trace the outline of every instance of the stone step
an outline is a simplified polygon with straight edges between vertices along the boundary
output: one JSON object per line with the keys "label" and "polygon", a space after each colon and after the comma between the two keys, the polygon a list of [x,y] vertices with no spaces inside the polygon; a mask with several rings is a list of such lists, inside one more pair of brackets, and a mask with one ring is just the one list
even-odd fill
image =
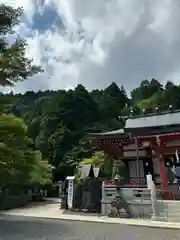
{"label": "stone step", "polygon": [[176,216],[180,217],[180,213],[177,213],[173,212],[175,213],[169,212],[168,211],[168,216]]}
{"label": "stone step", "polygon": [[180,211],[174,211],[176,210],[172,211],[166,211],[170,214],[175,214],[180,216]]}
{"label": "stone step", "polygon": [[166,204],[168,205],[165,204],[163,205],[169,208],[170,207],[175,207],[180,208],[180,204],[178,203],[179,204],[175,203],[171,203],[173,204]]}
{"label": "stone step", "polygon": [[180,218],[169,217],[166,219],[170,222],[180,222]]}
{"label": "stone step", "polygon": [[170,210],[172,209],[173,211],[173,209],[180,210],[180,206],[170,206],[166,207],[163,207]]}
{"label": "stone step", "polygon": [[165,205],[166,208],[170,209],[175,208],[176,209],[180,209],[180,205],[171,205],[167,206]]}
{"label": "stone step", "polygon": [[164,210],[170,213],[172,212],[173,213],[179,213],[180,215],[180,209],[166,209],[168,210]]}
{"label": "stone step", "polygon": [[152,220],[164,222],[164,221],[168,221],[168,218],[163,216],[155,216],[157,217],[152,216]]}

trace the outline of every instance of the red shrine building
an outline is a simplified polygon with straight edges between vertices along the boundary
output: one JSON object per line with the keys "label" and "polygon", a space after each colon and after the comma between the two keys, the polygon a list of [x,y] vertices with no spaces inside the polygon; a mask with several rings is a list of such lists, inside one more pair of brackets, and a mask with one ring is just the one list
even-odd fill
{"label": "red shrine building", "polygon": [[173,189],[174,185],[176,187],[176,191],[180,193],[178,186],[178,179],[180,176],[179,166],[180,164],[178,151],[180,154],[180,111],[173,111],[171,112],[167,112],[155,114],[139,116],[133,116],[126,118],[125,126],[124,129],[120,129],[115,131],[100,133],[89,133],[88,137],[93,144],[98,145],[99,148],[109,155],[113,157],[115,166],[118,166],[118,162],[123,162],[127,169],[128,173],[128,180],[126,185],[140,187],[146,185],[146,175],[151,174],[156,186],[161,189]]}

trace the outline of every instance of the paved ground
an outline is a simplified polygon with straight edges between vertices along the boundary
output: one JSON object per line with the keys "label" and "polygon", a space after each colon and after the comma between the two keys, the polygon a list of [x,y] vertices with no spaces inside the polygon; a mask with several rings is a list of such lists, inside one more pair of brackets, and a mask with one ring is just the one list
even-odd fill
{"label": "paved ground", "polygon": [[[60,204],[59,199],[53,199],[42,203],[38,203],[22,208],[1,212],[0,213],[0,240],[40,240],[49,240],[47,239],[56,240],[104,240],[142,240],[146,239],[151,240],[165,239],[172,240],[180,240],[180,223],[169,223],[139,220],[121,219],[116,219],[98,216],[76,215],[63,214],[63,212],[60,208]],[[179,230],[168,229],[168,227],[173,228],[179,228]],[[160,228],[152,228],[155,226],[162,227]]]}
{"label": "paved ground", "polygon": [[110,218],[103,216],[91,214],[83,214],[75,213],[71,214],[67,211],[63,211],[60,207],[60,200],[58,199],[48,199],[48,200],[44,202],[34,203],[28,206],[20,208],[14,209],[8,211],[0,212],[0,219],[2,219],[7,216],[27,217],[46,218],[57,220],[69,220],[85,222],[104,223],[106,224],[111,223],[115,224],[124,225],[144,227],[154,227],[170,229],[179,229],[180,232],[180,222],[165,222],[161,220],[163,219],[159,219],[159,221],[138,219],[130,219],[114,218]]}
{"label": "paved ground", "polygon": [[4,214],[5,215],[11,215],[35,217],[36,216],[47,218],[51,217],[55,218],[59,218],[62,214],[63,212],[64,211],[60,209],[60,200],[58,199],[48,199],[48,200],[43,202],[39,202],[33,203],[27,206],[20,208],[13,209],[6,211],[2,211],[1,210],[0,215]]}
{"label": "paved ground", "polygon": [[54,220],[42,219],[27,217],[11,216],[7,216],[0,220],[0,240],[64,240],[142,240],[146,239],[151,240],[180,240],[180,230],[172,230],[156,228],[138,227],[117,224],[97,223],[91,223],[74,221],[58,220]]}

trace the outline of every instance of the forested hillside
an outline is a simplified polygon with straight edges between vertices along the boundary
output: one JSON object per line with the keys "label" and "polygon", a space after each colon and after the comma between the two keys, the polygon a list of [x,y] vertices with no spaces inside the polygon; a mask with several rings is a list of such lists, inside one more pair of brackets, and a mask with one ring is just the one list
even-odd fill
{"label": "forested hillside", "polygon": [[128,115],[133,108],[134,114],[142,114],[145,110],[147,113],[155,111],[156,107],[161,111],[167,110],[171,104],[173,109],[180,109],[180,86],[174,84],[170,81],[163,87],[157,80],[153,79],[151,81],[145,80],[141,82],[140,86],[133,90],[128,98],[124,88],[113,83],[104,90],[95,90],[88,92],[82,85],[78,85],[75,90],[63,91],[65,90],[38,92],[28,92],[16,95],[10,94],[5,95],[1,94],[0,98],[0,102],[6,105],[5,111],[19,117],[23,118],[28,126],[28,136],[34,140],[36,149],[40,150],[44,158],[48,159],[50,163],[54,165],[67,173],[72,168],[81,160],[91,156],[93,151],[92,146],[89,145],[85,137],[85,133],[90,132],[97,132],[117,129],[123,127],[123,123],[118,120],[118,116]]}

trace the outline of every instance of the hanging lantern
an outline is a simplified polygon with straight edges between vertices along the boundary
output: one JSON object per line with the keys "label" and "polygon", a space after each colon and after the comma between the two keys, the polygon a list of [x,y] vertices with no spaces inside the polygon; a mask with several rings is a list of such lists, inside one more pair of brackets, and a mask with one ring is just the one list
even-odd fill
{"label": "hanging lantern", "polygon": [[150,146],[150,142],[146,141],[145,140],[142,144],[142,146],[146,148]]}
{"label": "hanging lantern", "polygon": [[132,108],[130,110],[130,115],[133,116],[133,112],[134,112]]}
{"label": "hanging lantern", "polygon": [[156,138],[156,142],[159,147],[161,143],[161,140],[159,136],[157,134]]}
{"label": "hanging lantern", "polygon": [[157,105],[155,109],[156,113],[159,113],[159,107]]}
{"label": "hanging lantern", "polygon": [[170,166],[170,162],[168,161],[167,160],[165,164],[168,168]]}
{"label": "hanging lantern", "polygon": [[172,167],[174,165],[172,157],[170,158],[166,158],[165,161],[165,166],[168,167]]}
{"label": "hanging lantern", "polygon": [[172,108],[172,105],[169,105],[169,110],[172,110],[173,106]]}

